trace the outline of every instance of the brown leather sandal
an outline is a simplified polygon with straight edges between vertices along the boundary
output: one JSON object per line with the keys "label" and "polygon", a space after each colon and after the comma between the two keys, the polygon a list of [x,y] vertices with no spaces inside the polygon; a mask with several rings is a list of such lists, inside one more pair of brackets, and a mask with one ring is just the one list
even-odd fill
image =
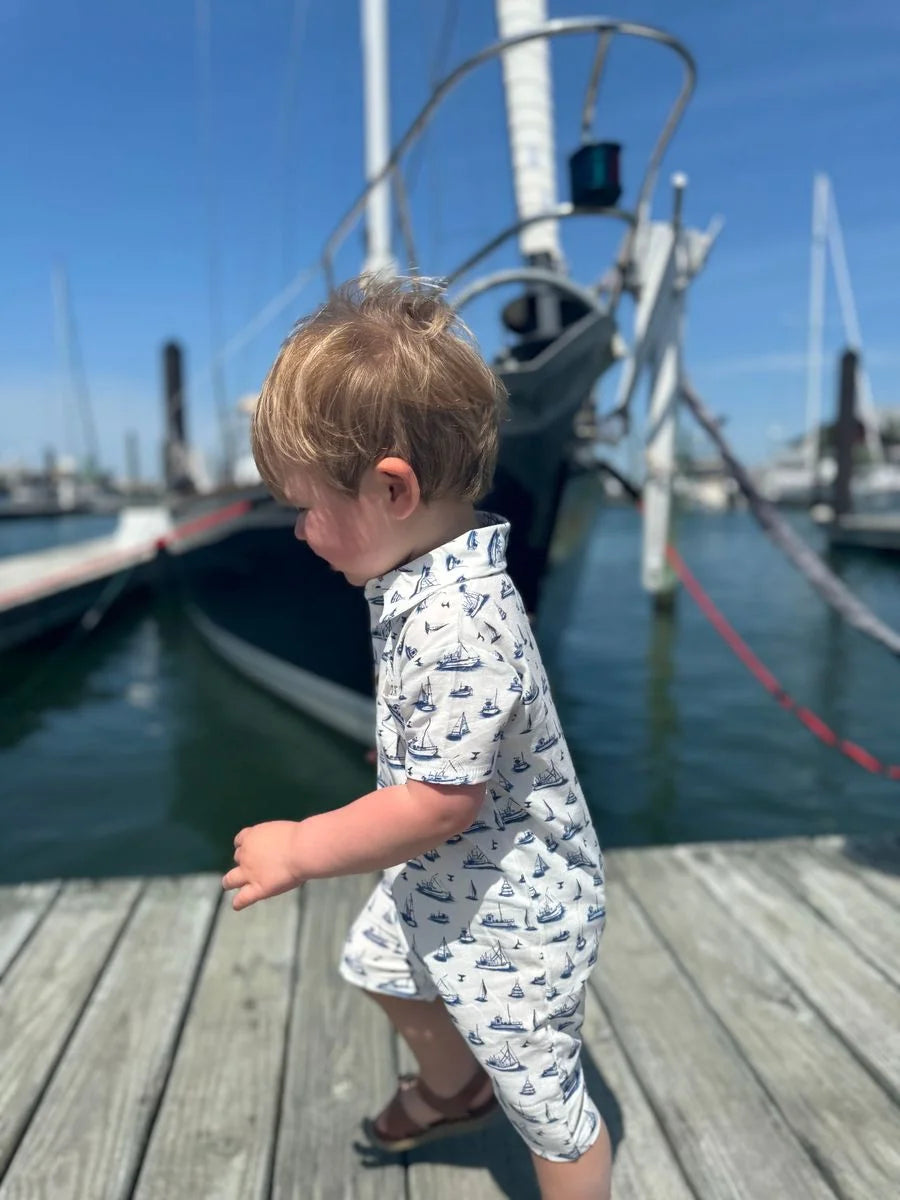
{"label": "brown leather sandal", "polygon": [[[440,1138],[474,1130],[488,1123],[496,1113],[498,1104],[492,1089],[489,1098],[473,1108],[470,1102],[490,1078],[480,1066],[475,1075],[454,1097],[439,1097],[416,1075],[401,1075],[398,1079],[398,1088],[389,1104],[375,1120],[367,1118],[363,1123],[364,1131],[371,1142],[385,1152],[400,1153]],[[422,1100],[442,1115],[441,1119],[424,1126],[411,1119],[402,1103],[402,1093],[416,1088]]]}

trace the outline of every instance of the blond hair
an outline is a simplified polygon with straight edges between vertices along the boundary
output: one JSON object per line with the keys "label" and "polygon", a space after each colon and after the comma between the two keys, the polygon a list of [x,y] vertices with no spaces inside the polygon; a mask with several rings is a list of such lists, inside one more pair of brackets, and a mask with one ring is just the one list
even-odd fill
{"label": "blond hair", "polygon": [[506,390],[478,352],[472,336],[432,281],[375,275],[347,282],[313,313],[299,321],[283,345],[265,380],[252,422],[252,452],[263,479],[276,495],[281,494],[285,473],[293,464],[315,469],[332,487],[355,496],[366,471],[387,455],[407,461],[416,473],[423,502],[446,498],[477,501],[489,490],[497,457],[500,421],[505,410]]}

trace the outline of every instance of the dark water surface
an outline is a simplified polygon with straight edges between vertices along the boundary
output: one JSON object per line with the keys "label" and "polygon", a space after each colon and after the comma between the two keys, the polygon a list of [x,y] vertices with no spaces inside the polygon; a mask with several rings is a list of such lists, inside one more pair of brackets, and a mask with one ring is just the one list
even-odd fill
{"label": "dark water surface", "polygon": [[[177,872],[224,868],[236,828],[266,818],[299,816],[347,801],[370,787],[372,772],[358,747],[304,719],[242,680],[207,651],[170,599],[162,597],[120,613],[89,635],[69,635],[55,646],[0,660],[0,812],[4,838],[0,876],[4,881],[64,875]],[[671,618],[655,618],[639,584],[640,526],[630,510],[602,507],[594,514],[584,552],[557,567],[548,581],[538,629],[564,727],[605,846],[900,828],[900,784],[872,776],[819,743],[767,696],[683,593]],[[683,516],[678,541],[685,560],[744,638],[798,701],[880,757],[900,762],[900,663],[841,624],[743,513]],[[859,557],[837,560],[845,581],[895,627],[900,626],[900,562]],[[817,540],[817,531],[803,524],[804,535]]]}

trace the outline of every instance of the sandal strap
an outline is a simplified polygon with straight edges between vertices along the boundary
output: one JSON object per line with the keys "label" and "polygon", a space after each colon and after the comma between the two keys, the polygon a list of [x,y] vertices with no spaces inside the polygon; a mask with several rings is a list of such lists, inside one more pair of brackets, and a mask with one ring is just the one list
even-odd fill
{"label": "sandal strap", "polygon": [[468,1116],[473,1098],[482,1088],[489,1076],[480,1065],[476,1072],[467,1084],[452,1097],[443,1097],[436,1095],[420,1077],[417,1083],[417,1089],[420,1096],[427,1104],[448,1119],[458,1119]]}
{"label": "sandal strap", "polygon": [[389,1103],[377,1119],[376,1128],[380,1127],[379,1134],[388,1141],[398,1141],[421,1134],[424,1127],[412,1119],[407,1112],[401,1098],[401,1093],[415,1085],[417,1076],[399,1076],[397,1090]]}

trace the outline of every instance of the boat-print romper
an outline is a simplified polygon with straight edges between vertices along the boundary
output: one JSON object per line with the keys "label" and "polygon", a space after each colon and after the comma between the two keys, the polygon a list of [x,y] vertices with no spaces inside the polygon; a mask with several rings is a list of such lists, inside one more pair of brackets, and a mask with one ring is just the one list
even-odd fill
{"label": "boat-print romper", "polygon": [[458,836],[387,872],[349,931],[340,972],[349,981],[371,991],[429,1000],[440,997],[491,1079],[501,1105],[530,1148],[545,1159],[577,1159],[597,1137],[600,1117],[584,1086],[580,1057],[586,979],[595,963],[605,916],[603,864],[599,845],[567,749],[523,604],[504,567],[509,525],[482,513],[483,526],[368,584],[377,670],[378,784],[385,787],[412,779],[455,785],[486,781],[486,797],[475,821]]}

